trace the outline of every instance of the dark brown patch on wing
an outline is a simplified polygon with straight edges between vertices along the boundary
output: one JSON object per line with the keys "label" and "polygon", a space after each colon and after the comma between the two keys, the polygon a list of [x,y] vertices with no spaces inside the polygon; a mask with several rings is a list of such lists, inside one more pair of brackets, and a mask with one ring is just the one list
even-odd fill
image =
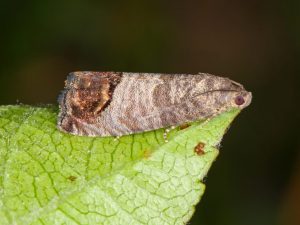
{"label": "dark brown patch on wing", "polygon": [[203,155],[205,153],[204,150],[205,144],[201,142],[200,141],[194,149],[195,153],[198,155]]}
{"label": "dark brown patch on wing", "polygon": [[170,99],[170,87],[169,83],[165,82],[165,83],[157,85],[154,90],[153,93],[153,99],[154,105],[158,108],[163,108],[170,105],[171,104]]}
{"label": "dark brown patch on wing", "polygon": [[66,82],[64,97],[59,100],[60,101],[61,109],[67,111],[62,114],[66,114],[88,123],[93,123],[103,110],[108,106],[111,101],[113,93],[116,87],[120,82],[122,77],[122,73],[108,72],[76,72],[70,74]]}
{"label": "dark brown patch on wing", "polygon": [[78,123],[74,118],[69,116],[65,114],[64,114],[62,118],[61,119],[60,123],[60,127],[65,131],[69,133],[74,133],[74,127],[77,127],[77,123]]}

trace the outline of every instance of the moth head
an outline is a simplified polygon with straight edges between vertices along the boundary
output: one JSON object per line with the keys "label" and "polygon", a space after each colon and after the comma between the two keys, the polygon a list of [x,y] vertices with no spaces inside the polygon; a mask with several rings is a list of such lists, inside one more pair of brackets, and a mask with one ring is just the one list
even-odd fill
{"label": "moth head", "polygon": [[228,102],[227,104],[234,108],[238,108],[242,109],[246,107],[251,103],[252,99],[252,93],[247,91],[242,85],[234,81],[227,79],[229,83],[229,90]]}
{"label": "moth head", "polygon": [[203,110],[204,117],[208,117],[217,113],[221,113],[229,110],[232,108],[237,108],[242,109],[246,107],[251,103],[252,97],[251,91],[249,92],[240,84],[227,78],[213,76],[209,76],[209,77],[203,80],[196,85],[194,95],[198,101],[199,107],[203,106],[206,110]]}
{"label": "moth head", "polygon": [[252,99],[252,93],[245,90],[241,91],[228,91],[227,93],[225,92],[223,93],[224,97],[220,100],[224,102],[220,102],[220,107],[222,107],[222,105],[227,109],[233,108],[237,108],[242,109],[246,107],[250,104]]}

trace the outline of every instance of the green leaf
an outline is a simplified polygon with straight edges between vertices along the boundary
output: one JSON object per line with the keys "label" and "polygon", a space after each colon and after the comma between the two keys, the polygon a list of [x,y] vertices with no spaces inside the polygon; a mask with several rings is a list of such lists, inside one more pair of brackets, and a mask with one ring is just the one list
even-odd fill
{"label": "green leaf", "polygon": [[[184,224],[191,218],[195,206],[199,201],[206,186],[201,182],[218,154],[217,146],[229,125],[238,113],[239,109],[233,109],[206,122],[195,122],[185,129],[176,128],[169,133],[167,144],[163,138],[164,129],[122,137],[118,139],[111,137],[104,138],[80,137],[63,133],[57,130],[56,123],[58,109],[51,107],[10,106],[1,106],[0,111],[0,224],[36,224],[110,224],[115,225],[132,224]],[[203,154],[197,154],[194,149],[200,142],[205,144]]]}

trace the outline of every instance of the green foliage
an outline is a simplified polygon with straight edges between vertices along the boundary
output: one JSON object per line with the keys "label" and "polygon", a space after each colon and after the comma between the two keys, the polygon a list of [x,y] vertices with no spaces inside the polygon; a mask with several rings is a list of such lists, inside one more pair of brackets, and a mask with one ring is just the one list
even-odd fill
{"label": "green foliage", "polygon": [[[206,186],[201,182],[218,154],[217,147],[227,128],[239,111],[234,109],[205,122],[195,122],[185,129],[176,128],[169,133],[169,142],[165,142],[163,138],[164,129],[127,136],[116,139],[112,137],[102,138],[82,137],[74,136],[60,132],[56,129],[57,109],[52,107],[2,106],[0,112],[0,224],[4,225],[9,224],[110,224],[115,225],[132,224],[184,224],[191,218],[195,206],[199,201]],[[196,154],[194,149],[200,141],[205,144],[203,154]]]}

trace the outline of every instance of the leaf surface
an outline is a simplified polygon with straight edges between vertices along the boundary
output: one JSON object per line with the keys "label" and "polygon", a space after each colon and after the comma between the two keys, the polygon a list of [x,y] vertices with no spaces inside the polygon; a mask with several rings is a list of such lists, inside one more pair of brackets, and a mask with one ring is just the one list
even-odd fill
{"label": "leaf surface", "polygon": [[[10,106],[1,106],[0,111],[0,224],[19,224],[23,225],[35,224],[109,224],[113,225],[134,224],[186,224],[193,214],[195,205],[199,202],[205,188],[202,181],[211,165],[218,155],[217,147],[230,123],[240,111],[235,109],[203,122],[195,122],[185,129],[176,128],[169,133],[167,144],[163,138],[164,129],[117,138],[111,137],[102,138],[73,136],[58,131],[56,127],[58,109],[51,107]],[[195,147],[200,143],[204,144],[203,152],[195,152]]]}

